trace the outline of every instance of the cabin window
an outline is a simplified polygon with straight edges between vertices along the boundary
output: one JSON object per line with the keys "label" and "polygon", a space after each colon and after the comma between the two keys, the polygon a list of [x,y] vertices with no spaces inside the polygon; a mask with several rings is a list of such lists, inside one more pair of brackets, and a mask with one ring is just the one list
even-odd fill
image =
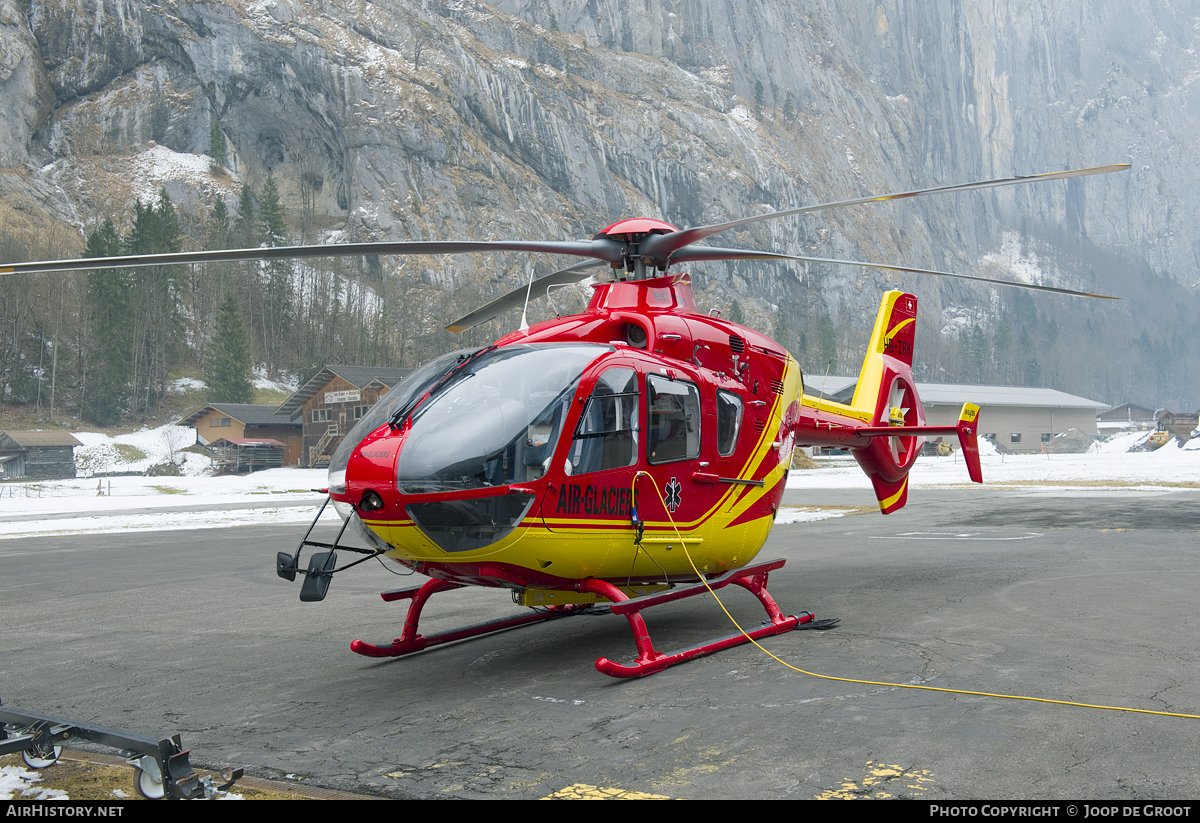
{"label": "cabin window", "polygon": [[599,378],[576,427],[568,457],[572,475],[632,466],[637,460],[637,428],[639,395],[636,372],[628,368],[614,368],[608,370]]}
{"label": "cabin window", "polygon": [[738,395],[725,391],[717,391],[717,422],[718,454],[723,457],[731,456],[735,451],[742,421],[744,407],[742,399]]}
{"label": "cabin window", "polygon": [[224,417],[222,418],[210,418],[210,428],[231,427],[231,417]]}
{"label": "cabin window", "polygon": [[312,423],[331,422],[331,409],[314,409],[312,413]]}
{"label": "cabin window", "polygon": [[647,385],[649,428],[647,439],[647,455],[650,463],[662,463],[693,459],[700,455],[700,402],[698,388],[693,384],[681,381],[672,381],[656,375],[647,375]]}

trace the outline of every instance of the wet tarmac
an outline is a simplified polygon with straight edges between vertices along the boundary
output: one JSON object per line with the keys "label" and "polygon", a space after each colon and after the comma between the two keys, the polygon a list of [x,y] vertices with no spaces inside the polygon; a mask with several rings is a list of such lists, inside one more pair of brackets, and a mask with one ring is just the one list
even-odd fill
{"label": "wet tarmac", "polygon": [[[274,552],[293,549],[303,528],[273,526],[85,537],[42,537],[0,542],[0,697],[4,704],[148,734],[181,733],[195,764],[244,766],[261,777],[297,776],[318,786],[396,797],[533,798],[619,792],[686,798],[811,798],[825,796],[944,798],[1187,798],[1200,796],[1194,752],[1200,720],[833,681],[797,673],[746,645],[636,680],[617,681],[593,670],[595,658],[632,659],[633,645],[626,621],[613,615],[573,617],[385,662],[350,653],[351,639],[386,640],[400,634],[404,605],[384,603],[376,593],[422,581],[396,577],[372,563],[337,577],[324,603],[301,604],[298,586],[275,577]],[[787,558],[769,589],[784,610],[842,619],[830,632],[794,632],[763,642],[778,657],[808,672],[889,683],[909,683],[1200,715],[1200,664],[1194,643],[1200,624],[1200,491],[1037,491],[1017,489],[914,490],[906,510],[777,527],[758,559]],[[731,631],[715,603],[699,596],[645,613],[657,648],[667,651]],[[518,612],[505,591],[459,590],[434,597],[421,628],[428,633]],[[796,491],[784,500],[789,505],[872,506],[867,491]],[[747,593],[729,588],[723,596],[738,620],[757,625],[763,612]]]}

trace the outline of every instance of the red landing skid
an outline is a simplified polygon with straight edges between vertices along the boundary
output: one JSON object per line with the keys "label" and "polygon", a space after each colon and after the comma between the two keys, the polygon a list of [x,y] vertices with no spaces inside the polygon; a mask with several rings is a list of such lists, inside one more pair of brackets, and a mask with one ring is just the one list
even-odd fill
{"label": "red landing skid", "polygon": [[[624,665],[602,658],[595,662],[596,670],[614,677],[637,677],[649,675],[690,659],[710,654],[755,640],[784,633],[802,626],[806,628],[830,628],[837,620],[814,621],[812,613],[784,616],[766,589],[769,572],[782,567],[786,561],[781,559],[732,571],[704,584],[695,584],[652,595],[631,599],[615,586],[599,579],[585,579],[573,587],[576,591],[593,593],[612,601],[611,612],[626,616],[634,635],[637,657],[630,665]],[[721,589],[730,584],[738,585],[754,594],[766,610],[769,620],[745,634],[738,633],[666,654],[655,651],[640,612],[646,608]],[[381,597],[388,602],[412,598],[402,636],[387,645],[376,645],[355,639],[350,646],[353,652],[370,657],[398,657],[439,645],[576,614],[584,610],[584,606],[553,607],[548,611],[482,623],[428,637],[418,634],[418,621],[424,605],[434,593],[462,587],[461,584],[431,579],[422,586],[382,593]]]}

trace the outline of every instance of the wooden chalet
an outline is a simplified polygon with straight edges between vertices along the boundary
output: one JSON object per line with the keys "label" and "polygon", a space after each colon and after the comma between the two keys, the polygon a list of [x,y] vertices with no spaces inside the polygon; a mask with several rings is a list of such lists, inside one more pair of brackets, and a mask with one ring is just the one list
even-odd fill
{"label": "wooden chalet", "polygon": [[180,425],[191,426],[197,431],[197,443],[207,446],[220,439],[269,438],[279,442],[285,448],[281,465],[298,466],[301,458],[301,427],[299,423],[289,419],[286,415],[277,414],[275,406],[268,404],[213,403],[205,406],[180,422]]}
{"label": "wooden chalet", "polygon": [[400,368],[327,365],[278,408],[277,413],[293,421],[303,421],[303,450],[300,465],[315,467],[326,466],[342,438],[375,403],[394,386],[412,373],[413,369]]}
{"label": "wooden chalet", "polygon": [[64,431],[9,431],[0,433],[0,479],[51,479],[74,478],[76,474],[73,452],[74,447],[83,445],[78,439]]}

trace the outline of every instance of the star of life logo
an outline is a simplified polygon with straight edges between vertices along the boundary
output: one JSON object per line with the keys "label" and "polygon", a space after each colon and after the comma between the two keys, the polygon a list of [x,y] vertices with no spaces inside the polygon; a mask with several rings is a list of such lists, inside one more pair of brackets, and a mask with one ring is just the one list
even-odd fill
{"label": "star of life logo", "polygon": [[677,478],[672,477],[664,488],[664,495],[667,508],[669,512],[674,513],[681,504],[682,500],[682,487]]}

